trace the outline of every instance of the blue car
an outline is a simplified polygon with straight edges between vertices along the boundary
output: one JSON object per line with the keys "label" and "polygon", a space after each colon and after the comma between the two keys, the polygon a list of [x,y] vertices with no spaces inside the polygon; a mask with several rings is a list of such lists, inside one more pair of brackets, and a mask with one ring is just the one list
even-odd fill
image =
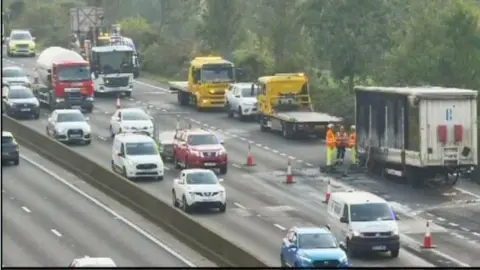
{"label": "blue car", "polygon": [[281,254],[281,267],[288,267],[327,268],[346,268],[350,265],[345,251],[345,247],[344,243],[339,243],[328,228],[303,228],[293,227],[288,232],[282,243]]}

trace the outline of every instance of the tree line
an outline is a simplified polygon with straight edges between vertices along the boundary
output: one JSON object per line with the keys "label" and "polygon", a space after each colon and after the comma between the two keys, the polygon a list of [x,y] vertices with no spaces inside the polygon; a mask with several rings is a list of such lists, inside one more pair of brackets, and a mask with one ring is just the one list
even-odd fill
{"label": "tree line", "polygon": [[480,0],[453,0],[431,1],[405,0],[224,0],[153,0],[131,1],[109,0],[3,0],[3,9],[8,12],[8,28],[30,28],[42,46],[66,44],[70,33],[69,8],[90,5],[103,6],[107,23],[120,23],[124,34],[134,39],[142,55],[142,70],[165,77],[183,79],[188,61],[194,56],[209,54],[221,55],[245,69],[250,81],[259,76],[279,72],[306,72],[309,76],[316,109],[342,117],[351,123],[353,118],[353,85],[433,85],[480,89]]}

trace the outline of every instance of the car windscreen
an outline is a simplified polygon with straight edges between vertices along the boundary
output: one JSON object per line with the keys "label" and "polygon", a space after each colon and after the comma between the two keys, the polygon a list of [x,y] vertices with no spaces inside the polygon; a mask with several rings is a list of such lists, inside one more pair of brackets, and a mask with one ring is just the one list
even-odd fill
{"label": "car windscreen", "polygon": [[33,98],[35,97],[33,93],[30,89],[10,89],[8,92],[8,98],[11,99],[26,99]]}
{"label": "car windscreen", "polygon": [[145,113],[141,112],[123,112],[122,116],[124,121],[140,121],[149,120],[150,118]]}
{"label": "car windscreen", "polygon": [[350,214],[352,222],[366,222],[371,221],[390,220],[394,220],[394,214],[390,206],[386,203],[369,203],[365,204],[354,204],[350,206]]}
{"label": "car windscreen", "polygon": [[110,52],[98,52],[99,63],[101,68],[101,72],[105,74],[122,73],[129,73],[133,72],[133,59],[132,57],[133,51],[114,51]]}
{"label": "car windscreen", "polygon": [[14,143],[14,141],[13,137],[9,136],[2,136],[2,142],[1,140],[2,145],[10,145]]}
{"label": "car windscreen", "polygon": [[306,233],[308,234],[300,234],[298,238],[298,244],[299,248],[304,249],[314,249],[333,248],[337,248],[338,246],[336,239],[330,234],[324,233],[310,233],[312,234]]}
{"label": "car windscreen", "polygon": [[18,32],[20,33],[12,33],[10,39],[11,40],[28,40],[28,41],[32,40],[32,37],[30,33],[24,32],[26,33],[22,33]]}
{"label": "car windscreen", "polygon": [[256,97],[257,93],[257,88],[254,88],[253,92],[251,88],[242,88],[242,97]]}
{"label": "car windscreen", "polygon": [[2,72],[2,77],[10,78],[13,77],[26,77],[26,73],[21,69],[3,69]]}
{"label": "car windscreen", "polygon": [[91,76],[90,69],[88,66],[86,66],[64,67],[66,66],[58,68],[58,80],[62,82],[67,82],[84,81],[91,80]]}
{"label": "car windscreen", "polygon": [[57,122],[83,122],[85,121],[85,117],[80,113],[60,113],[57,118]]}
{"label": "car windscreen", "polygon": [[231,65],[227,65],[221,64],[223,65],[206,65],[202,67],[201,72],[201,81],[206,82],[229,82],[234,80],[234,69]]}
{"label": "car windscreen", "polygon": [[126,155],[156,155],[158,154],[156,146],[153,142],[143,142],[141,143],[126,143]]}
{"label": "car windscreen", "polygon": [[218,180],[217,181],[217,176],[211,171],[201,171],[203,172],[199,172],[191,173],[187,174],[186,179],[187,184],[192,185],[202,185],[217,184]]}
{"label": "car windscreen", "polygon": [[218,144],[220,143],[218,139],[215,135],[211,134],[199,134],[197,135],[192,135],[188,136],[188,140],[187,141],[188,145],[194,145],[192,146],[199,145],[209,145]]}

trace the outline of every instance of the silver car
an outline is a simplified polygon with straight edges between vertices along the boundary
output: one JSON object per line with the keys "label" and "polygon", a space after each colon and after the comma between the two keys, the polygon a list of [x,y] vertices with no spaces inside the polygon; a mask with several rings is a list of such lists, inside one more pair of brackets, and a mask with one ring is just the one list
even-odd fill
{"label": "silver car", "polygon": [[62,142],[69,143],[83,143],[87,145],[91,143],[91,128],[88,122],[88,118],[83,115],[80,110],[74,109],[58,109],[53,111],[48,120],[46,131],[48,135]]}
{"label": "silver car", "polygon": [[2,70],[2,83],[5,83],[11,86],[18,85],[28,87],[32,86],[31,85],[29,78],[25,71],[22,68],[18,67],[3,67]]}

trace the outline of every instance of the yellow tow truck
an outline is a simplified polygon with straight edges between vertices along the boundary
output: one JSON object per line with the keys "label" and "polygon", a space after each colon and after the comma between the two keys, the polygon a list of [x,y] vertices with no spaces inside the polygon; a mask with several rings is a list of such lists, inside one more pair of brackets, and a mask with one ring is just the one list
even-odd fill
{"label": "yellow tow truck", "polygon": [[197,57],[191,60],[189,69],[188,70],[188,81],[172,81],[168,82],[170,90],[177,91],[178,103],[182,106],[193,106],[200,110],[207,108],[223,108],[225,105],[225,100],[224,95],[229,84],[235,82],[235,67],[233,63],[217,56],[210,56],[206,57]]}
{"label": "yellow tow truck", "polygon": [[276,130],[281,132],[282,136],[288,139],[296,137],[300,135],[308,136],[313,135],[317,137],[324,137],[326,125],[342,121],[342,119],[331,115],[314,111],[309,91],[309,84],[307,76],[302,73],[279,73],[272,76],[265,76],[258,78],[258,83],[259,89],[257,98],[258,102],[259,118],[260,127],[261,131]]}

